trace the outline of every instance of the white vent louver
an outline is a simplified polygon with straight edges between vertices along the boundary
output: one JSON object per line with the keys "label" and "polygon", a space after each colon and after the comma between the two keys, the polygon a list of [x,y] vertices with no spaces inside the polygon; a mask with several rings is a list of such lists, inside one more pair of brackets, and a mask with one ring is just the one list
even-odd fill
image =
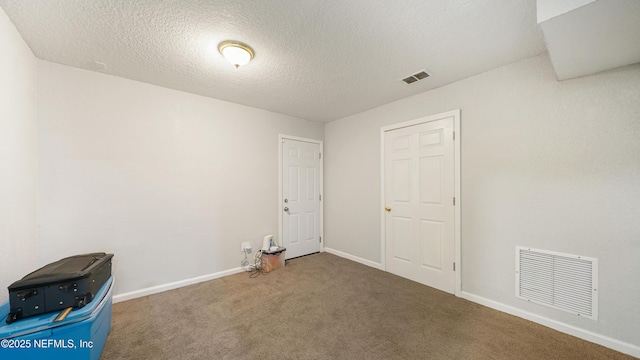
{"label": "white vent louver", "polygon": [[516,247],[516,296],[522,299],[569,312],[579,316],[597,320],[597,259],[581,256],[534,249],[523,247]]}

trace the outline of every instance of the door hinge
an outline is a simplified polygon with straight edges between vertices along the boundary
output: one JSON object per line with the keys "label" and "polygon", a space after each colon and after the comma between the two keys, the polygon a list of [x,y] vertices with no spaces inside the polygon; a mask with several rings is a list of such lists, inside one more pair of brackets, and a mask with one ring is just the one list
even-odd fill
{"label": "door hinge", "polygon": [[453,139],[455,142],[455,131],[453,131]]}
{"label": "door hinge", "polygon": [[454,207],[456,203],[455,199],[456,200],[454,196],[453,199],[453,203]]}
{"label": "door hinge", "polygon": [[453,266],[453,271],[455,271],[456,270],[455,263],[454,261]]}
{"label": "door hinge", "polygon": [[322,153],[319,153],[319,159],[322,159]]}
{"label": "door hinge", "polygon": [[322,242],[322,238],[320,235],[319,240],[320,244]]}
{"label": "door hinge", "polygon": [[319,201],[322,201],[322,196],[320,193],[319,197]]}

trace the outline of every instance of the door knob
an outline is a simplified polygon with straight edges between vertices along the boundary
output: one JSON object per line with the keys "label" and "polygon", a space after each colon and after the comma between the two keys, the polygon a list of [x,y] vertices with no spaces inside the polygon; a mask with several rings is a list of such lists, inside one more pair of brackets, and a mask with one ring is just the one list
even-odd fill
{"label": "door knob", "polygon": [[283,211],[284,210],[286,212],[290,211],[289,210],[289,208],[288,207],[284,207]]}
{"label": "door knob", "polygon": [[385,207],[385,210],[388,212],[392,211],[391,210],[391,208],[389,207]]}

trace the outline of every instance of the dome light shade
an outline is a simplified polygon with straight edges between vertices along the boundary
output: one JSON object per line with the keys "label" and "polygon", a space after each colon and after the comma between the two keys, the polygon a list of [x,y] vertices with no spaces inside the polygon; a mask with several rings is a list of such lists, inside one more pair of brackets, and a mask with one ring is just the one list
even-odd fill
{"label": "dome light shade", "polygon": [[227,61],[233,65],[237,68],[240,66],[245,65],[253,58],[254,54],[253,50],[247,45],[239,42],[233,41],[222,41],[218,46],[219,51]]}

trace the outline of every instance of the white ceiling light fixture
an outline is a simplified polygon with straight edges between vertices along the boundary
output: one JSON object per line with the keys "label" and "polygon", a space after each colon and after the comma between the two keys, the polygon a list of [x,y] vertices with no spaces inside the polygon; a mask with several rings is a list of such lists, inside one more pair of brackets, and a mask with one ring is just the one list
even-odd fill
{"label": "white ceiling light fixture", "polygon": [[245,44],[235,41],[223,41],[218,45],[218,49],[225,59],[237,68],[240,66],[246,65],[254,56],[254,52],[252,48]]}

